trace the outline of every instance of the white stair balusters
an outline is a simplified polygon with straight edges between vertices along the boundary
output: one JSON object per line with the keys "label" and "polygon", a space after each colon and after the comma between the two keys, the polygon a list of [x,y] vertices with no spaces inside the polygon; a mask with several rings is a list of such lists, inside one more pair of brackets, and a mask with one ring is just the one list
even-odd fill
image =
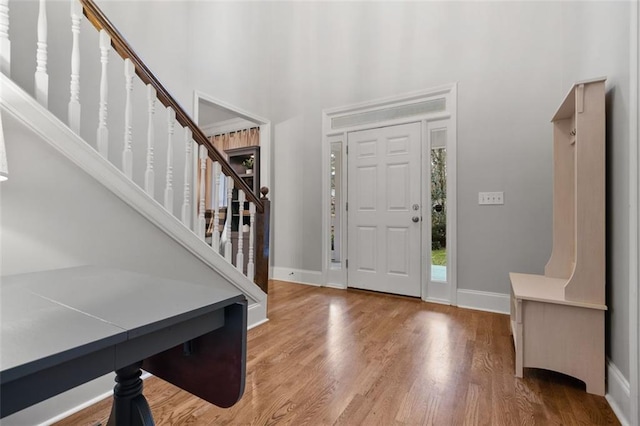
{"label": "white stair balusters", "polygon": [[185,126],[185,150],[184,173],[183,201],[181,215],[181,219],[183,223],[187,228],[191,229],[191,207],[190,203],[191,193],[190,183],[191,175],[192,153],[192,130]]}
{"label": "white stair balusters", "polygon": [[[169,213],[178,217],[177,210],[181,209],[179,218],[186,227],[194,231],[202,241],[210,234],[212,247],[240,272],[245,273],[252,281],[256,270],[255,223],[257,206],[247,200],[250,195],[241,190],[233,191],[237,181],[222,172],[222,166],[228,171],[229,164],[222,159],[213,162],[209,161],[208,143],[202,147],[195,143],[203,136],[169,94],[157,94],[161,87],[141,63],[134,64],[135,54],[124,60],[124,82],[125,96],[122,121],[122,149],[117,142],[111,153],[111,159],[116,166],[120,165],[123,175],[133,182],[133,129],[144,129],[143,105],[134,105],[134,78],[137,71],[146,84],[147,107],[146,164],[144,172],[144,191],[153,199],[163,197],[162,204]],[[71,19],[62,24],[71,48],[68,59],[69,73],[64,76],[48,75],[48,69],[56,70],[56,55],[51,54],[52,62],[48,64],[48,16],[53,18],[55,14],[46,0],[37,0],[37,38],[31,30],[32,41],[36,37],[34,97],[41,106],[48,109],[50,78],[52,88],[63,86],[69,81],[69,97],[63,94],[59,97],[52,91],[51,105],[67,104],[67,122],[70,129],[79,137],[83,119],[86,125],[87,104],[82,117],[80,67],[85,52],[81,52],[81,39],[82,17],[85,12],[89,20],[99,31],[100,77],[96,137],[96,149],[103,158],[109,160],[109,124],[108,119],[109,63],[112,41],[107,30],[116,37],[116,55],[126,56],[130,48],[122,43],[117,32],[99,14],[95,14],[92,4],[84,0],[71,0],[63,14]],[[10,0],[0,0],[0,73],[9,76],[11,69],[10,6],[15,3]],[[163,105],[173,105],[177,108],[167,107],[166,176],[162,175],[162,153],[159,158],[156,151],[164,148],[163,141],[156,143],[155,126],[157,104],[160,100]],[[174,147],[174,135],[177,118],[184,131],[184,169],[180,160],[174,165],[176,154],[180,159],[181,147]],[[174,199],[173,173],[184,173],[183,200]],[[141,171],[137,156],[143,154],[136,146],[136,180],[139,185]],[[161,188],[155,191],[155,180],[162,186],[163,176],[165,180],[164,195]],[[232,242],[232,231],[237,240],[235,254]],[[52,35],[56,33],[55,20],[51,19]],[[71,34],[64,28],[70,22]],[[138,143],[144,143],[141,131]],[[211,194],[212,206],[206,205]],[[83,83],[88,73],[83,69]],[[199,165],[199,179],[195,178],[196,173]],[[248,232],[248,244],[243,241]],[[139,107],[134,115],[133,107]],[[233,200],[235,191],[238,199]],[[88,94],[83,92],[83,100]]]}
{"label": "white stair balusters", "polygon": [[47,72],[47,23],[46,0],[39,0],[39,11],[37,25],[37,42],[36,61],[35,84],[35,91],[36,99],[40,104],[46,108],[48,107],[48,94],[49,78]]}
{"label": "white stair balusters", "polygon": [[231,176],[227,176],[227,207],[225,221],[226,230],[225,228],[226,240],[225,244],[224,255],[225,259],[230,263],[232,263],[232,252],[231,233],[232,231],[231,226],[233,218],[232,211],[232,199],[234,184],[234,182]]}
{"label": "white stair balusters", "polygon": [[81,106],[79,101],[80,87],[80,47],[79,43],[80,29],[80,23],[82,15],[82,7],[78,0],[70,0],[71,4],[71,20],[72,42],[71,65],[70,90],[70,100],[68,106],[68,120],[69,126],[76,134],[80,135],[80,128]]}
{"label": "white stair balusters", "polygon": [[174,197],[173,190],[173,139],[176,117],[175,111],[170,107],[167,109],[168,113],[168,129],[167,152],[166,175],[166,180],[164,196],[164,206],[169,212],[173,214],[173,201]]}
{"label": "white stair balusters", "polygon": [[155,181],[154,162],[154,144],[155,140],[154,129],[154,120],[156,97],[156,90],[150,83],[147,86],[148,117],[147,138],[147,150],[145,176],[145,191],[153,198],[155,193],[154,186]]}
{"label": "white stair balusters", "polygon": [[219,253],[220,239],[220,225],[219,227],[220,217],[219,209],[220,203],[220,188],[221,168],[219,162],[214,162],[213,165],[214,185],[213,202],[213,218],[212,241],[212,247]]}
{"label": "white stair balusters", "polygon": [[109,134],[107,126],[107,118],[108,78],[107,74],[108,58],[111,44],[111,38],[105,30],[101,30],[99,36],[99,45],[101,54],[100,58],[101,64],[100,91],[98,124],[97,135],[97,145],[98,151],[104,158],[108,159],[108,142]]}
{"label": "white stair balusters", "polygon": [[243,217],[244,209],[245,195],[243,190],[238,190],[238,203],[239,217],[237,235],[237,245],[236,264],[236,268],[242,273],[244,273],[244,263],[243,230]]}
{"label": "white stair balusters", "polygon": [[255,204],[251,201],[249,204],[250,221],[249,228],[249,242],[248,255],[247,272],[246,277],[253,282],[255,274],[254,253],[254,229],[256,208]]}
{"label": "white stair balusters", "polygon": [[124,135],[124,146],[122,156],[122,170],[129,179],[132,179],[133,160],[132,143],[132,121],[133,117],[132,110],[132,92],[133,88],[134,66],[131,60],[127,58],[124,62],[125,87],[126,91],[125,112]]}
{"label": "white stair balusters", "polygon": [[170,106],[167,110],[167,175],[164,190],[164,207],[169,213],[173,214],[173,134],[176,123],[176,113]]}
{"label": "white stair balusters", "polygon": [[11,52],[9,34],[9,0],[0,0],[0,72],[10,77],[10,64]]}
{"label": "white stair balusters", "polygon": [[197,230],[196,233],[200,239],[205,240],[206,227],[205,212],[206,207],[205,204],[205,193],[206,165],[208,154],[207,148],[203,145],[200,145],[199,149],[200,169],[199,192],[199,201]]}

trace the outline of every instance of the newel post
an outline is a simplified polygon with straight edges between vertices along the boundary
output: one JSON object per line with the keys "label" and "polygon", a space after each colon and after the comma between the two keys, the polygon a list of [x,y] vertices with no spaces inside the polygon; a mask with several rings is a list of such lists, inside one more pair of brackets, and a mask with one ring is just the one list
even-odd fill
{"label": "newel post", "polygon": [[256,214],[256,243],[255,266],[255,277],[254,282],[266,293],[268,293],[269,259],[269,253],[270,249],[269,245],[270,237],[270,201],[267,197],[269,190],[267,187],[262,187],[260,191],[262,195],[261,199],[264,209],[262,212]]}

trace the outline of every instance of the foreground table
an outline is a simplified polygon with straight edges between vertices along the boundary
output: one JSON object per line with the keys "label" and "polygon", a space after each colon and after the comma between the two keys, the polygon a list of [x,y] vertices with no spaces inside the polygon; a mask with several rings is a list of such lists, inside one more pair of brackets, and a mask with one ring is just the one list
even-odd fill
{"label": "foreground table", "polygon": [[29,406],[112,371],[117,372],[113,407],[109,425],[153,425],[151,413],[142,393],[141,368],[218,406],[229,407],[239,400],[243,393],[245,378],[247,300],[239,291],[218,289],[175,280],[155,278],[146,275],[100,267],[86,266],[81,267],[3,277],[1,282],[0,419]]}

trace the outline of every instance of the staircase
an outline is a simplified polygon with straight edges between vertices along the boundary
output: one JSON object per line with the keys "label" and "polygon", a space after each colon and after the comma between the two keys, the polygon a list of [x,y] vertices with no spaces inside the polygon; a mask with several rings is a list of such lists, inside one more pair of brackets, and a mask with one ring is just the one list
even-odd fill
{"label": "staircase", "polygon": [[[269,203],[266,187],[261,198],[253,193],[185,111],[157,79],[132,48],[92,0],[14,2],[0,0],[0,107],[3,115],[10,173],[9,181],[2,185],[3,241],[3,274],[64,267],[86,262],[192,280],[206,285],[235,286],[249,298],[249,326],[266,321],[269,238]],[[214,162],[214,182],[226,181],[230,206],[232,198],[246,207],[239,211],[249,225],[233,231],[249,233],[249,247],[239,247],[233,257],[230,239],[222,239],[225,229],[230,234],[230,222],[218,224],[218,204],[205,206],[205,164],[208,157]],[[70,33],[71,42],[61,54],[60,41],[49,36]],[[73,248],[63,237],[53,238],[62,226],[76,244]],[[45,171],[76,177],[54,183]],[[32,145],[15,140],[32,136],[43,145]],[[22,47],[30,44],[21,38],[37,40],[30,55]],[[103,189],[76,188],[85,179],[87,188],[97,182]],[[67,11],[67,24],[59,20],[61,6]],[[50,246],[39,256],[28,255],[43,246]],[[35,66],[27,77],[25,72],[34,57]],[[143,100],[133,95],[142,89],[147,97]],[[92,26],[96,31],[89,34],[79,32]],[[80,65],[91,72],[80,75]],[[71,73],[63,76],[58,71],[65,68]],[[86,203],[102,206],[98,212]],[[205,239],[207,227],[211,236],[208,244]],[[71,195],[84,194],[85,201]],[[20,221],[23,213],[32,219]],[[113,69],[123,70],[117,77]],[[48,50],[54,45],[55,56]],[[147,223],[140,224],[140,214]],[[207,223],[205,211],[212,219]],[[151,246],[141,248],[142,241]],[[19,257],[30,261],[13,261]],[[125,213],[122,203],[131,211]],[[104,188],[112,195],[102,194]],[[62,198],[68,201],[61,207]]]}
{"label": "staircase", "polygon": [[[237,287],[248,299],[248,327],[266,322],[270,207],[266,188],[261,188],[262,197],[253,193],[92,0],[34,1],[0,0],[0,113],[9,166],[9,180],[0,184],[0,275],[6,275],[90,264],[122,269],[221,288]],[[2,425],[50,424],[109,395],[113,386],[113,375],[107,375],[3,419]],[[213,163],[212,188],[224,182],[228,190],[226,204],[214,198],[213,206],[205,205],[205,164],[208,157]],[[237,230],[220,218],[227,215],[218,208],[220,204],[240,206]],[[226,237],[239,232],[239,241],[249,240],[235,249]]]}

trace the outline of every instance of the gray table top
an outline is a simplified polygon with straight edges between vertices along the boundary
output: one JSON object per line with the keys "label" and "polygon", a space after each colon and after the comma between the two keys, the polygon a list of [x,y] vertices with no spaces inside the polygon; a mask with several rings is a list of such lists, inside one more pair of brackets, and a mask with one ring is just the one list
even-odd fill
{"label": "gray table top", "polygon": [[126,330],[40,297],[18,287],[3,288],[0,295],[1,303],[0,361],[1,381],[7,382],[36,370],[50,367],[78,356],[105,348],[126,340]]}
{"label": "gray table top", "polygon": [[62,362],[73,357],[125,341],[219,309],[237,301],[246,300],[238,290],[224,290],[176,280],[158,278],[131,272],[95,266],[79,267],[2,277],[0,289],[1,310],[0,381],[6,382],[48,364]]}

